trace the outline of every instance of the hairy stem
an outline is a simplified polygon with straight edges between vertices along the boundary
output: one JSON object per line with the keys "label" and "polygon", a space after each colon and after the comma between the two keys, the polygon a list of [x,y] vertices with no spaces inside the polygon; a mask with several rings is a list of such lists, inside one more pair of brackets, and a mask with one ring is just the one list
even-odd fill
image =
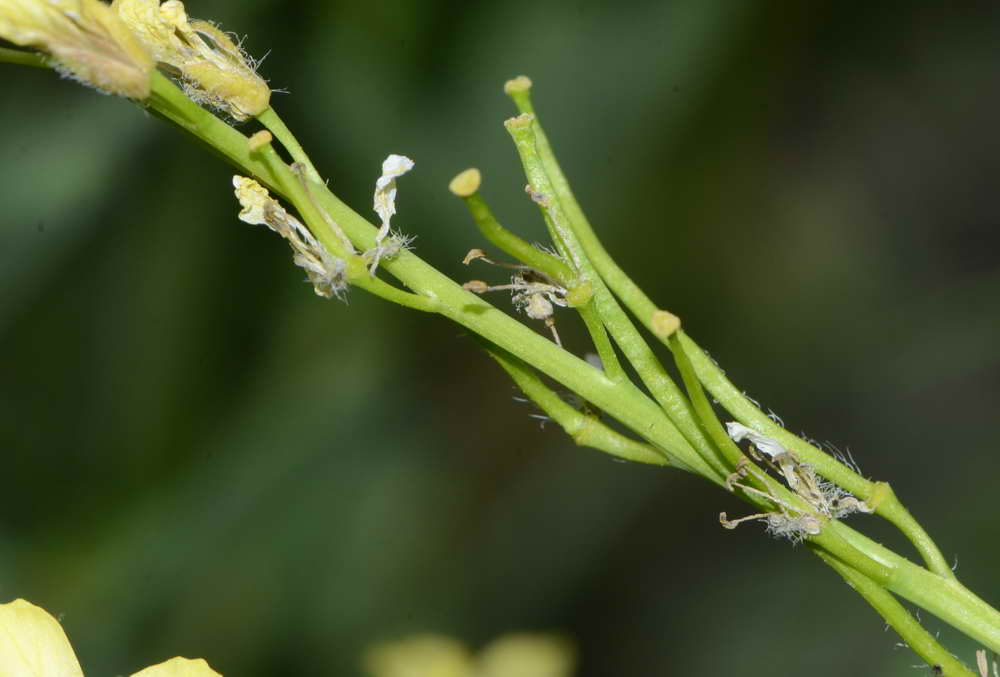
{"label": "hairy stem", "polygon": [[867,601],[890,626],[894,628],[905,644],[931,666],[937,666],[940,670],[939,674],[957,677],[978,677],[942,646],[891,593],[870,578],[819,548],[812,547],[813,552],[845,579],[847,583]]}

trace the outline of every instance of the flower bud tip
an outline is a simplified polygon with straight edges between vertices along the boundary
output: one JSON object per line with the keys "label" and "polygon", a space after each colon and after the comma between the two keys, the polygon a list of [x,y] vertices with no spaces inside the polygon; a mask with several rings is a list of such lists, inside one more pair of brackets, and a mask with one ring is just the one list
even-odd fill
{"label": "flower bud tip", "polygon": [[248,148],[251,153],[255,152],[272,143],[273,139],[271,133],[267,130],[260,130],[251,136],[248,140]]}
{"label": "flower bud tip", "polygon": [[449,184],[448,188],[454,194],[459,197],[468,197],[477,192],[481,184],[481,174],[479,170],[475,168],[471,168],[462,172],[454,177]]}
{"label": "flower bud tip", "polygon": [[530,90],[532,86],[532,81],[527,76],[521,75],[507,81],[504,85],[504,92],[509,95]]}
{"label": "flower bud tip", "polygon": [[656,336],[662,339],[667,338],[679,329],[681,324],[680,320],[676,315],[664,310],[658,310],[653,313],[651,320],[651,329]]}
{"label": "flower bud tip", "polygon": [[515,129],[531,127],[530,126],[536,117],[532,114],[528,113],[524,113],[508,119],[504,121],[504,126],[511,131]]}

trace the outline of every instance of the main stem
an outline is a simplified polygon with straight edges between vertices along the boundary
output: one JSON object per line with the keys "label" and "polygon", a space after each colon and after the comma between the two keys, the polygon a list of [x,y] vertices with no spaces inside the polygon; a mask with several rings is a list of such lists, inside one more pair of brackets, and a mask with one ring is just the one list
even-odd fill
{"label": "main stem", "polygon": [[[464,289],[411,253],[404,251],[383,266],[415,293],[435,300],[439,313],[483,337],[577,393],[614,417],[666,454],[671,463],[709,478],[716,474],[694,450],[658,405],[632,384],[615,382],[582,360],[564,350]],[[829,522],[835,532],[829,535],[830,542],[846,541],[864,556],[848,563],[859,570],[889,571],[875,579],[896,593],[935,613],[938,617],[983,642],[987,647],[1000,652],[1000,614],[957,583],[920,568],[838,522]],[[165,78],[154,77],[152,104],[157,111],[222,154],[231,163],[280,192],[281,181],[265,163],[250,156],[246,137],[191,102]],[[322,184],[310,183],[311,194],[362,251],[374,245],[375,227],[336,197]],[[333,236],[321,231],[315,234],[322,240]]]}

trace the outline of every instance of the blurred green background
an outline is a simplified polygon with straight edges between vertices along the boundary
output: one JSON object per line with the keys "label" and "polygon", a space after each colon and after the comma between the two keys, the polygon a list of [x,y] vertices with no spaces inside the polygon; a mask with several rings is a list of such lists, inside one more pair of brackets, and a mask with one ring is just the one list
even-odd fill
{"label": "blurred green background", "polygon": [[[724,532],[717,513],[744,510],[733,498],[683,473],[619,463],[569,443],[555,426],[540,427],[499,369],[456,327],[352,291],[349,306],[316,298],[274,234],[237,222],[228,166],[135,107],[64,82],[47,71],[0,67],[0,191],[0,443],[4,456],[0,502],[0,598],[26,597],[60,616],[89,675],[125,674],[173,655],[204,656],[225,675],[355,675],[365,645],[416,631],[446,632],[476,647],[510,630],[560,630],[578,642],[581,677],[612,675],[929,675],[857,595],[805,550],[766,538],[758,524]],[[576,191],[611,252],[727,368],[731,377],[796,431],[851,452],[867,476],[888,480],[957,566],[963,581],[993,604],[1000,602],[996,432],[1000,394],[1000,260],[997,210],[1000,23],[993,3],[730,2],[726,0],[533,2],[190,0],[187,11],[243,35],[273,85],[277,107],[340,196],[366,214],[381,161],[391,151],[415,158],[416,170],[401,180],[396,225],[417,236],[417,253],[461,281],[470,277],[461,256],[482,242],[446,182],[468,165],[482,168],[485,195],[503,222],[532,240],[544,234],[501,121],[514,111],[500,91],[504,79],[523,73],[534,79],[536,105]],[[926,616],[927,626],[970,663],[976,646]],[[875,519],[851,519],[890,545],[905,547]],[[580,349],[567,315],[560,327]]]}

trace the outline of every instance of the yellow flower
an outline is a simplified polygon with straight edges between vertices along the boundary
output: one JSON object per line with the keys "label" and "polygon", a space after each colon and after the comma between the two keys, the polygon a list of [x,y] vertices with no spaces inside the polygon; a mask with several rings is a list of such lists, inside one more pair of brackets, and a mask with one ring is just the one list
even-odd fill
{"label": "yellow flower", "polygon": [[392,642],[387,642],[375,645],[366,652],[363,662],[365,670],[373,677],[569,677],[574,667],[575,659],[573,647],[569,641],[557,636],[519,633],[500,637],[482,650],[476,657],[472,657],[462,644],[452,638],[435,635],[419,635]]}
{"label": "yellow flower", "polygon": [[543,635],[521,634],[513,634],[501,637],[483,649],[479,657],[479,671],[476,677],[569,677],[574,666],[574,652],[568,640],[562,638]]}
{"label": "yellow flower", "polygon": [[182,2],[178,0],[168,0],[160,5],[159,0],[115,0],[112,6],[118,15],[151,51],[156,60],[168,66],[179,75],[189,98],[220,110],[238,120],[243,121],[266,110],[269,105],[270,90],[265,81],[255,73],[255,63],[228,35],[209,22],[189,20]]}
{"label": "yellow flower", "polygon": [[428,634],[413,636],[402,640],[377,644],[367,651],[363,661],[365,669],[375,677],[472,677],[473,663],[468,652],[459,642],[448,637]]}
{"label": "yellow flower", "polygon": [[[0,675],[22,677],[83,677],[83,673],[65,633],[57,620],[44,610],[22,599],[0,605]],[[180,657],[176,657],[162,663],[143,669],[131,677],[222,677],[202,659],[193,660]]]}
{"label": "yellow flower", "polygon": [[107,92],[136,99],[146,99],[150,90],[149,77],[154,65],[148,52],[109,6],[97,0],[0,0],[0,37],[20,45],[37,47],[54,57],[55,65],[63,74]]}

